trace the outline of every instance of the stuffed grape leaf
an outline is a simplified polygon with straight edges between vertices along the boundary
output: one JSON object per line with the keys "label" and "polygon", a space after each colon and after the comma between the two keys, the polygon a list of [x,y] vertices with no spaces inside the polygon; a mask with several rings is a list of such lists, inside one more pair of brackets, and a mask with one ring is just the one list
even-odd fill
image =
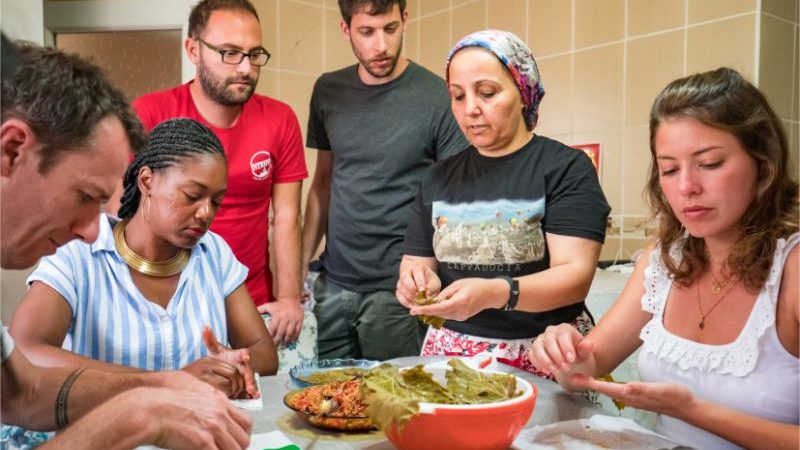
{"label": "stuffed grape leaf", "polygon": [[[433,326],[436,330],[441,329],[446,319],[436,316],[420,315],[416,317],[424,324]],[[419,292],[415,299],[416,304],[421,306],[439,303],[441,301],[438,297],[434,297],[428,296],[423,292]]]}

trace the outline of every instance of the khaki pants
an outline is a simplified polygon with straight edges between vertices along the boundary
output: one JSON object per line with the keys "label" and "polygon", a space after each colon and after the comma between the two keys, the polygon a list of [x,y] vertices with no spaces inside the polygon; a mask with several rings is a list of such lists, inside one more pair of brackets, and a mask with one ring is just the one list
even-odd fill
{"label": "khaki pants", "polygon": [[408,310],[398,302],[393,291],[354,292],[328,281],[323,272],[314,283],[313,292],[316,303],[314,309],[318,325],[318,341],[319,359],[351,358],[379,360],[384,360],[406,356],[418,356],[425,329],[417,319],[409,314]]}

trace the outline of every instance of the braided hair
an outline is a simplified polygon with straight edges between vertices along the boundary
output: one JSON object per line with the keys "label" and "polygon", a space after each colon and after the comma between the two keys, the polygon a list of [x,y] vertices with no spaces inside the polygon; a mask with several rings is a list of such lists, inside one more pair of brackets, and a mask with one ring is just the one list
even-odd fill
{"label": "braided hair", "polygon": [[122,219],[130,218],[134,215],[140,203],[141,195],[138,185],[138,176],[141,168],[147,166],[155,173],[178,164],[181,160],[205,154],[212,155],[218,154],[225,160],[224,150],[217,136],[207,127],[193,119],[185,118],[176,118],[161,123],[151,130],[147,144],[143,150],[136,154],[134,160],[126,172],[123,180],[124,190],[118,215]]}

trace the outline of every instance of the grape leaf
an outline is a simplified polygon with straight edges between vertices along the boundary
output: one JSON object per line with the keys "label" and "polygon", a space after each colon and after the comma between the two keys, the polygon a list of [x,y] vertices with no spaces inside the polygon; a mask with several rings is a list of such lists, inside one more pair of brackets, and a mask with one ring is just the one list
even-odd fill
{"label": "grape leaf", "polygon": [[419,365],[404,371],[385,363],[378,367],[370,370],[364,376],[362,386],[362,395],[367,405],[367,414],[380,429],[386,431],[394,424],[400,429],[419,412],[419,402],[446,404],[480,404],[500,401],[512,398],[522,393],[516,391],[516,379],[513,375],[503,374],[483,374],[469,367],[457,358],[448,362],[452,370],[446,372],[447,386],[443,386]]}
{"label": "grape leaf", "polygon": [[388,431],[394,422],[400,430],[415,415],[419,412],[419,406],[417,400],[400,395],[394,395],[400,391],[391,379],[379,379],[367,377],[362,380],[362,395],[367,406],[366,413],[380,430]]}
{"label": "grape leaf", "polygon": [[[595,377],[596,379],[615,383],[621,383],[623,382],[616,381],[610,373]],[[618,410],[620,411],[626,407],[626,405],[623,401],[616,399],[612,398],[613,403]]]}
{"label": "grape leaf", "polygon": [[[420,315],[416,317],[423,323],[427,325],[433,326],[437,330],[442,328],[446,319],[436,316]],[[416,294],[415,303],[422,306],[439,303],[442,300],[437,297],[433,297],[427,296],[424,292],[420,292]]]}
{"label": "grape leaf", "polygon": [[457,403],[470,404],[479,404],[496,402],[506,400],[519,395],[516,391],[516,377],[509,374],[484,374],[469,367],[459,359],[450,359],[447,364],[453,369],[447,372],[445,376],[447,381],[447,391],[457,399]]}

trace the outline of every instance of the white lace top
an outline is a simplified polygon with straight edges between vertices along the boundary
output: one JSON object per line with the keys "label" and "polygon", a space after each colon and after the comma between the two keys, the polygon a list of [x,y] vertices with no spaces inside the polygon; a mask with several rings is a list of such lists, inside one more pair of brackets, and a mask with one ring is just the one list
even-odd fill
{"label": "white lace top", "polygon": [[[653,314],[653,318],[644,326],[640,334],[643,343],[638,362],[641,380],[674,382],[687,386],[696,396],[751,415],[786,423],[800,424],[800,360],[788,352],[780,342],[775,325],[776,308],[785,259],[792,248],[800,244],[800,232],[778,241],[770,272],[764,287],[758,296],[746,324],[734,342],[722,345],[711,345],[695,342],[670,333],[663,325],[663,314],[672,283],[672,278],[661,261],[660,248],[656,248],[651,254],[644,281],[646,292],[642,299],[642,310]],[[715,435],[668,416],[659,416],[657,431],[684,445],[700,449],[737,449],[736,445]],[[677,262],[679,258],[680,248],[674,245],[670,251]]]}

